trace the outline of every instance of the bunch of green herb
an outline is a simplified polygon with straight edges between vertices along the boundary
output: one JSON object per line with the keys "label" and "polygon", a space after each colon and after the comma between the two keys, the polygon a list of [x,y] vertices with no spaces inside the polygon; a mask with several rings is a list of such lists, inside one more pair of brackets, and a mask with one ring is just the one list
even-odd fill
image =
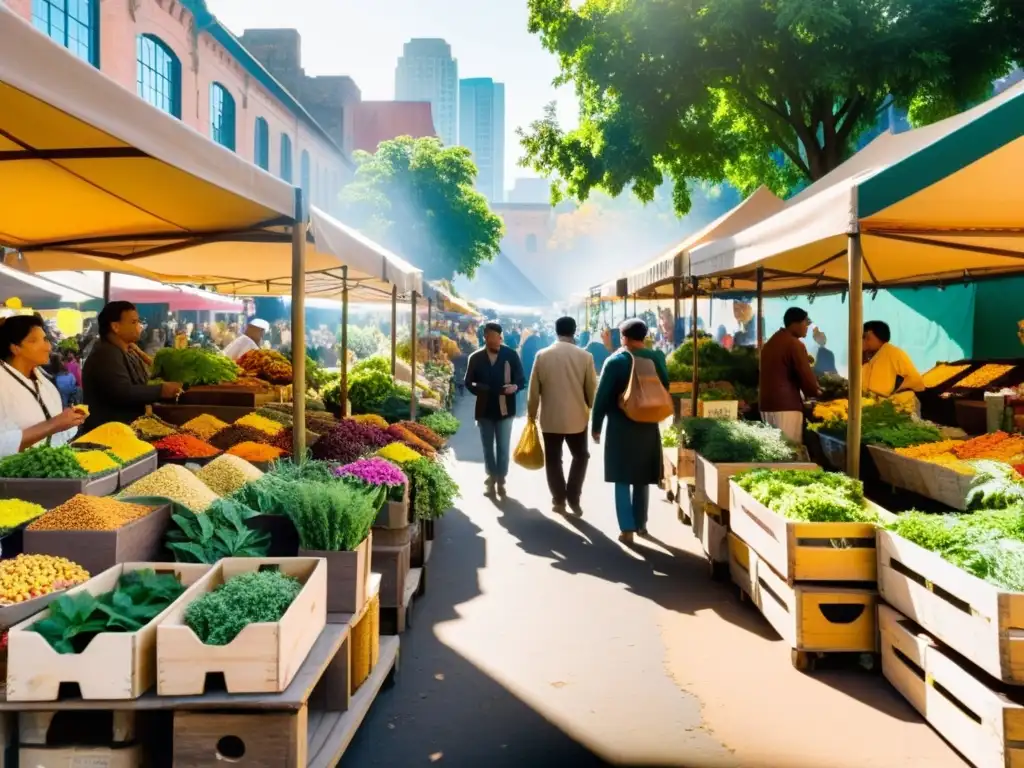
{"label": "bunch of green herb", "polygon": [[74,479],[84,478],[88,476],[78,462],[73,449],[67,446],[54,447],[39,445],[7,457],[0,461],[0,477],[7,478]]}
{"label": "bunch of green herb", "polygon": [[409,478],[413,493],[415,515],[419,519],[436,519],[442,517],[454,504],[459,495],[459,488],[441,462],[425,458],[402,464],[402,469]]}
{"label": "bunch of green herb", "polygon": [[438,411],[438,412],[419,417],[418,421],[432,430],[439,435],[446,438],[451,437],[457,433],[461,425],[460,420],[447,411]]}
{"label": "bunch of green herb", "polygon": [[333,473],[336,463],[306,459],[301,461],[283,460],[275,463],[273,469],[257,480],[243,486],[231,497],[236,501],[263,515],[287,515],[291,496],[296,486],[309,481],[319,482],[336,481]]}
{"label": "bunch of green herb", "polygon": [[232,577],[212,591],[198,598],[187,606],[184,617],[185,622],[204,644],[219,646],[226,645],[236,638],[245,627],[253,623],[274,623],[281,620],[288,608],[301,592],[302,585],[299,581],[278,571],[257,571]]}
{"label": "bunch of green herb", "polygon": [[686,447],[696,451],[709,461],[719,463],[776,463],[792,461],[795,455],[793,446],[786,441],[781,431],[761,423],[748,421],[698,418],[689,418],[682,421],[680,431]]}
{"label": "bunch of green herb", "polygon": [[756,469],[734,476],[733,480],[759,502],[787,519],[806,522],[876,522],[878,518],[876,513],[865,506],[862,483],[840,473],[830,473],[823,470],[781,470]]}
{"label": "bunch of green herb", "polygon": [[213,503],[203,514],[196,514],[184,509],[172,515],[173,526],[168,532],[166,541],[168,547],[178,562],[214,564],[224,557],[258,557],[267,555],[270,548],[270,537],[267,533],[250,529],[247,525],[248,520],[258,515],[255,511],[232,499],[221,499]]}
{"label": "bunch of green herb", "polygon": [[[885,446],[891,448],[900,448],[942,441],[944,437],[939,429],[931,423],[919,420],[912,415],[896,408],[891,401],[884,400],[862,408],[862,440],[864,444]],[[847,419],[836,417],[815,426],[818,431],[844,440],[847,433]]]}
{"label": "bunch of green herb", "polygon": [[192,347],[183,349],[164,348],[157,351],[153,361],[152,378],[178,382],[186,386],[212,385],[235,381],[239,373],[239,368],[233,361],[216,350],[206,350]]}
{"label": "bunch of green herb", "polygon": [[49,605],[47,617],[31,625],[28,630],[41,634],[56,652],[63,654],[81,653],[97,634],[108,632],[134,632],[140,630],[173,603],[185,590],[173,574],[156,574],[151,568],[124,573],[118,580],[116,588],[112,591],[95,596],[83,591],[73,595],[63,595]]}
{"label": "bunch of green herb", "polygon": [[1015,469],[1011,466],[1000,462],[979,460],[971,463],[976,472],[966,499],[968,509],[999,509],[1024,506],[1024,485]]}
{"label": "bunch of green herb", "polygon": [[297,531],[301,548],[308,550],[337,552],[354,550],[367,536],[377,515],[384,497],[380,490],[357,486],[334,479],[330,482],[311,481],[295,484],[286,510]]}

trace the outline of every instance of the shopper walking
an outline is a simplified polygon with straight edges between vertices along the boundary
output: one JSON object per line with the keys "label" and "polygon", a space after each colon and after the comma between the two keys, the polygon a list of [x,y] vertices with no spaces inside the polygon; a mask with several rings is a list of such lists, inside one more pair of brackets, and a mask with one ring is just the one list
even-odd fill
{"label": "shopper walking", "polygon": [[806,348],[801,340],[807,336],[811,323],[807,312],[801,308],[791,307],[784,313],[784,327],[776,332],[763,346],[760,356],[759,391],[759,408],[764,422],[781,430],[787,439],[798,445],[802,443],[804,414],[803,409],[804,398],[815,397],[820,391]]}
{"label": "shopper walking", "polygon": [[615,485],[615,504],[620,532],[619,541],[632,544],[634,534],[647,535],[649,486],[659,484],[662,468],[662,449],[658,424],[632,421],[623,410],[621,400],[633,378],[635,366],[649,370],[653,367],[666,392],[668,388],[668,374],[664,355],[656,350],[646,349],[645,342],[648,331],[646,324],[637,318],[623,323],[619,330],[624,346],[606,360],[599,383],[592,414],[592,435],[595,443],[601,443],[602,428],[606,419],[608,424],[605,436],[605,481]]}
{"label": "shopper walking", "polygon": [[[547,482],[551,493],[554,513],[565,514],[568,506],[575,515],[582,515],[581,494],[589,459],[586,431],[597,388],[597,379],[592,356],[575,344],[576,322],[572,317],[561,317],[555,324],[557,343],[537,353],[530,378],[528,400],[528,414],[531,419],[538,419],[543,436]],[[567,483],[562,465],[563,445],[567,445],[572,458]]]}
{"label": "shopper walking", "polygon": [[516,392],[526,386],[521,362],[517,352],[502,343],[502,328],[498,323],[490,322],[484,326],[484,345],[468,357],[465,387],[477,398],[475,414],[481,436],[487,477],[485,487],[487,495],[506,495],[506,478],[508,474],[512,423],[516,413]]}

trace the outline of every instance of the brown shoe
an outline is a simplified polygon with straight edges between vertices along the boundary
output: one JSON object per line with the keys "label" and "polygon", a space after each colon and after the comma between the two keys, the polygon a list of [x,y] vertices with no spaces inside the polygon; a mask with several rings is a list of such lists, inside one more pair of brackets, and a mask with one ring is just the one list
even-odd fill
{"label": "brown shoe", "polygon": [[621,532],[618,537],[619,542],[626,544],[634,544],[634,532]]}

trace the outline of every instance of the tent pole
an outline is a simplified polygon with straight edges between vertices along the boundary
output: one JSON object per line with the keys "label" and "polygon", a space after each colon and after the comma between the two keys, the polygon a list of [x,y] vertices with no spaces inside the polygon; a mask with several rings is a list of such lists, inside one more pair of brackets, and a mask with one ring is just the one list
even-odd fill
{"label": "tent pole", "polygon": [[417,294],[415,290],[411,293],[411,383],[410,418],[411,421],[416,421],[417,403],[417,393],[416,389],[417,373],[418,344],[417,321]]}
{"label": "tent pole", "polygon": [[683,341],[675,338],[675,330],[679,324],[681,308],[681,278],[676,278],[673,283],[673,299],[674,303],[673,310],[672,327],[671,331],[672,335],[672,341],[673,349]]}
{"label": "tent pole", "polygon": [[292,257],[291,314],[293,377],[293,421],[297,428],[293,429],[293,459],[300,462],[305,456],[305,396],[306,392],[305,363],[306,334],[305,329],[305,288],[306,232],[303,193],[300,187],[294,189],[295,208],[292,235]]}
{"label": "tent pole", "polygon": [[847,473],[850,477],[858,478],[860,468],[862,415],[861,411],[863,332],[863,258],[862,245],[859,232],[849,236],[848,245],[849,318],[848,367],[849,401],[847,441]]}
{"label": "tent pole", "polygon": [[763,267],[758,267],[756,272],[757,286],[756,323],[756,344],[758,351],[762,348],[764,341],[763,316],[763,287],[764,271]]}
{"label": "tent pole", "polygon": [[432,336],[431,332],[432,324],[432,311],[433,301],[430,299],[427,300],[427,312],[426,335],[426,343],[428,355],[428,361],[432,356]]}
{"label": "tent pole", "polygon": [[692,416],[696,417],[699,415],[698,408],[699,403],[698,344],[698,282],[696,276],[692,280],[693,297],[692,300],[692,310],[691,327],[693,342],[693,362],[691,402],[692,408]]}
{"label": "tent pole", "polygon": [[347,283],[348,271],[348,265],[342,267],[342,288],[341,345],[340,374],[341,378],[340,393],[341,413],[342,417],[347,416],[349,407],[348,398],[348,347],[349,288]]}
{"label": "tent pole", "polygon": [[111,273],[107,272],[103,272],[103,299],[104,305],[110,303],[111,299]]}
{"label": "tent pole", "polygon": [[393,285],[392,290],[391,313],[391,371],[393,377],[396,372],[397,333],[397,304],[398,290],[397,285]]}

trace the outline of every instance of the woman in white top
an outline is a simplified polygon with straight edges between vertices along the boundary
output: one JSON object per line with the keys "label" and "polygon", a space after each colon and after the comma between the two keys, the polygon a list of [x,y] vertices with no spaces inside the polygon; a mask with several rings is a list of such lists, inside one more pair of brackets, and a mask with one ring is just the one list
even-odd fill
{"label": "woman in white top", "polygon": [[32,316],[15,316],[0,320],[0,457],[7,456],[43,442],[56,446],[64,445],[71,441],[85,418],[84,414],[73,409],[63,409],[61,396],[53,382],[38,369],[50,362],[51,346],[45,335],[42,318]]}

